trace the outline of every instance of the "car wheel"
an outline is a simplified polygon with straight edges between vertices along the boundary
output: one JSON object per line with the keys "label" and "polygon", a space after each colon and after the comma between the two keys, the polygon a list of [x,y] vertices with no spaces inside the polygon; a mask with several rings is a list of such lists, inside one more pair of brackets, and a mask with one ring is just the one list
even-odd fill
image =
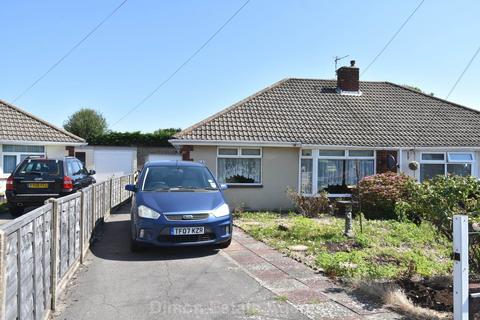
{"label": "car wheel", "polygon": [[136,253],[144,251],[144,247],[136,241],[132,239],[130,239],[130,248],[131,252]]}
{"label": "car wheel", "polygon": [[218,245],[218,248],[223,249],[228,248],[230,246],[232,239],[229,239],[229,240]]}
{"label": "car wheel", "polygon": [[9,210],[10,214],[14,217],[18,217],[24,214],[24,208],[22,207],[18,207],[14,206],[16,207],[10,207]]}

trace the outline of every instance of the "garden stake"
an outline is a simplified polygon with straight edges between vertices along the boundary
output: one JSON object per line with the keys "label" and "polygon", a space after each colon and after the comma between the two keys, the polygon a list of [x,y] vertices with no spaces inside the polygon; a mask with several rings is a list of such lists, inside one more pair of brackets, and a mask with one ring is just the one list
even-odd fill
{"label": "garden stake", "polygon": [[363,234],[363,212],[360,211],[359,214],[360,230],[361,234]]}

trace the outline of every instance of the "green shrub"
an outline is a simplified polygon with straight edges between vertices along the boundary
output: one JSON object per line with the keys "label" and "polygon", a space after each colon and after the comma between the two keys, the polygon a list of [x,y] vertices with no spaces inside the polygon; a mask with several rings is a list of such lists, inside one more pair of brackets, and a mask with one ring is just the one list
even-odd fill
{"label": "green shrub", "polygon": [[[408,184],[408,196],[406,200],[400,201],[395,205],[395,210],[399,216],[410,217],[418,217],[431,223],[436,227],[437,231],[451,241],[453,240],[452,225],[453,215],[460,214],[468,214],[470,222],[480,222],[480,217],[478,213],[480,210],[480,183],[475,177],[446,176],[448,177],[438,176],[431,180],[427,180],[421,184],[414,183]],[[480,236],[470,237],[470,261],[472,268],[475,273],[480,273]]]}
{"label": "green shrub", "polygon": [[181,130],[178,129],[171,128],[167,129],[159,129],[152,133],[132,132],[118,132],[112,131],[99,135],[90,137],[87,141],[90,145],[94,145],[131,146],[129,145],[144,146],[169,147],[172,145],[168,141],[175,134]]}
{"label": "green shrub", "polygon": [[413,182],[413,179],[403,174],[398,174],[391,172],[389,172],[366,177],[359,182],[356,192],[362,211],[367,219],[401,219],[404,217],[400,217],[396,214],[395,207],[395,202],[406,199],[409,190],[408,186]]}

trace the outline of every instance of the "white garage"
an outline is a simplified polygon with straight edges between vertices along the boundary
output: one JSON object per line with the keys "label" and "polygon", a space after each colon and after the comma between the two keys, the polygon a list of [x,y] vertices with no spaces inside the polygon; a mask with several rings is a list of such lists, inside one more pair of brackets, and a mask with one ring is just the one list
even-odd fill
{"label": "white garage", "polygon": [[120,147],[98,146],[88,146],[75,149],[75,154],[80,160],[84,161],[88,169],[92,169],[96,171],[95,177],[97,181],[102,181],[114,176],[120,176],[129,174],[137,170],[137,149],[134,147]]}
{"label": "white garage", "polygon": [[150,154],[147,156],[147,160],[148,162],[152,161],[169,160],[182,160],[182,158],[180,154]]}

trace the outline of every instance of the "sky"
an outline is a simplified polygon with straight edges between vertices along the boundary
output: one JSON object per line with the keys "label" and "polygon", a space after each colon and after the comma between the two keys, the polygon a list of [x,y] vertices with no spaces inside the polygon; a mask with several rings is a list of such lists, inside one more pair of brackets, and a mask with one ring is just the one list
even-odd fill
{"label": "sky", "polygon": [[[83,107],[89,107],[101,112],[113,130],[150,132],[160,128],[185,128],[284,78],[297,77],[331,79],[335,77],[334,56],[350,55],[338,65],[346,65],[354,58],[361,70],[368,65],[420,2],[416,0],[390,1],[378,0],[350,1],[302,0],[253,0],[188,64],[141,106],[120,122],[115,123],[163,81],[197,49],[243,4],[246,0],[128,0],[124,6],[56,68],[14,104],[60,127],[72,113]],[[426,0],[393,42],[361,78],[361,80],[386,81],[416,86],[441,98],[445,97],[480,44],[479,0]],[[71,1],[49,0],[2,0],[0,4],[0,37],[2,45],[0,51],[0,99],[10,102],[42,74],[113,10],[122,0],[93,0]],[[480,57],[476,58],[448,100],[480,110]]]}

